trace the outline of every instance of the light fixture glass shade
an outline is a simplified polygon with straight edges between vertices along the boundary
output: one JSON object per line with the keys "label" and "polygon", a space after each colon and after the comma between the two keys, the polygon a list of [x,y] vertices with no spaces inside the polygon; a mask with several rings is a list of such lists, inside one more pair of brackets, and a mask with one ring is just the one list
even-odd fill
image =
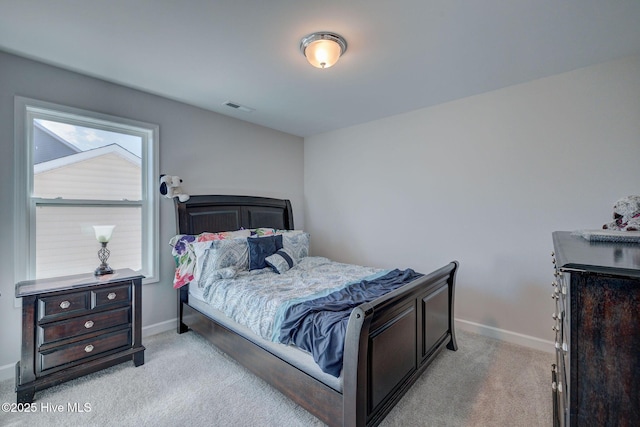
{"label": "light fixture glass shade", "polygon": [[328,68],[334,65],[346,50],[347,46],[346,41],[339,35],[332,33],[318,32],[320,33],[313,33],[303,38],[300,45],[300,49],[307,59],[310,64],[317,68]]}
{"label": "light fixture glass shade", "polygon": [[319,40],[311,43],[305,50],[305,55],[310,64],[318,68],[328,68],[335,64],[341,55],[341,48],[336,42],[329,40]]}
{"label": "light fixture glass shade", "polygon": [[109,242],[111,238],[115,225],[103,225],[97,226],[93,226],[96,238],[98,242],[103,243]]}

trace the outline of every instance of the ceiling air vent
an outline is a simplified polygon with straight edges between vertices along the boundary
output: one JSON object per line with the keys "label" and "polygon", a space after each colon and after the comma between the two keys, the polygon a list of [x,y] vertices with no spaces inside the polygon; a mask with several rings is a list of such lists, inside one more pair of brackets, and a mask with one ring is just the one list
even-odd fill
{"label": "ceiling air vent", "polygon": [[251,112],[255,110],[253,109],[236,103],[231,101],[226,101],[222,104],[224,105],[231,108],[245,112]]}

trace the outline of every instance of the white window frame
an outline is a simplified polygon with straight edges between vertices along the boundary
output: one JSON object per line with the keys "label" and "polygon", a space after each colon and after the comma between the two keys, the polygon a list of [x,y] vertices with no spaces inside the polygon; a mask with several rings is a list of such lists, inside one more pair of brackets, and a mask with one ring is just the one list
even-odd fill
{"label": "white window frame", "polygon": [[[62,116],[67,123],[93,127],[105,130],[114,130],[108,123],[118,123],[118,128],[114,131],[129,133],[143,138],[141,163],[142,183],[142,202],[116,201],[106,203],[106,205],[139,205],[142,209],[142,273],[145,277],[142,283],[154,283],[159,281],[159,248],[158,244],[159,226],[159,204],[156,185],[159,167],[159,129],[158,125],[23,97],[15,96],[14,101],[14,243],[15,252],[14,275],[15,282],[35,278],[35,214],[36,200],[39,205],[57,205],[62,204],[56,199],[33,198],[33,153],[32,144],[33,120],[38,118],[60,121]],[[64,204],[90,205],[105,204],[104,202],[87,200],[77,201],[64,200]]]}

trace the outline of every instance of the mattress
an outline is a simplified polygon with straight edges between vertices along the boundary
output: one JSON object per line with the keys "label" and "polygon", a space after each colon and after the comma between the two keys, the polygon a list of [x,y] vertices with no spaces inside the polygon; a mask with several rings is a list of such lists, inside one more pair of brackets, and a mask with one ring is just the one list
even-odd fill
{"label": "mattress", "polygon": [[343,386],[342,374],[337,378],[322,371],[318,365],[313,359],[311,354],[291,345],[285,345],[273,342],[265,339],[252,332],[249,328],[238,323],[204,301],[203,290],[196,285],[189,284],[189,305],[229,329],[252,342],[266,349],[275,355],[328,386],[337,391],[342,392]]}

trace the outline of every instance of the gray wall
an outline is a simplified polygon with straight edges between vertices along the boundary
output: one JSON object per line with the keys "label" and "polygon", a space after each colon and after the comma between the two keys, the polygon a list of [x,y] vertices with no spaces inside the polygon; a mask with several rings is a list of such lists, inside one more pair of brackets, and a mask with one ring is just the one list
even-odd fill
{"label": "gray wall", "polygon": [[306,226],[311,235],[312,252],[343,261],[390,267],[411,267],[426,273],[454,259],[461,261],[456,300],[458,326],[528,345],[550,349],[553,306],[551,296],[552,267],[550,255],[552,230],[598,229],[611,218],[613,202],[625,195],[640,193],[640,57],[630,57],[404,114],[304,139]]}
{"label": "gray wall", "polygon": [[[297,227],[311,231],[312,253],[341,261],[388,267],[411,267],[426,273],[455,258],[461,262],[456,307],[460,327],[543,348],[551,338],[551,231],[599,227],[610,219],[612,203],[623,195],[640,193],[640,57],[627,58],[333,132],[302,139],[155,96],[0,52],[0,233],[4,244],[0,248],[0,293],[0,378],[12,376],[20,345],[20,310],[13,308],[13,96],[19,95],[160,124],[160,172],[182,176],[185,190],[192,194],[241,194],[291,198]],[[143,326],[148,333],[174,327],[175,293],[172,289],[173,262],[166,242],[175,232],[175,220],[170,200],[160,199],[161,282],[143,286]]]}
{"label": "gray wall", "polygon": [[[160,172],[180,176],[184,179],[183,189],[190,194],[240,194],[287,198],[292,201],[297,228],[304,228],[303,193],[303,140],[297,137],[193,107],[166,99],[0,52],[0,181],[2,185],[0,196],[0,234],[2,241],[0,248],[0,294],[0,378],[7,378],[14,375],[13,366],[20,356],[21,311],[14,307],[13,201],[14,183],[14,96],[18,95],[157,124],[160,126]],[[174,262],[167,242],[175,233],[175,220],[172,201],[161,197],[160,205],[160,282],[143,286],[143,327],[146,334],[173,327],[176,314],[175,292],[172,288]]]}

